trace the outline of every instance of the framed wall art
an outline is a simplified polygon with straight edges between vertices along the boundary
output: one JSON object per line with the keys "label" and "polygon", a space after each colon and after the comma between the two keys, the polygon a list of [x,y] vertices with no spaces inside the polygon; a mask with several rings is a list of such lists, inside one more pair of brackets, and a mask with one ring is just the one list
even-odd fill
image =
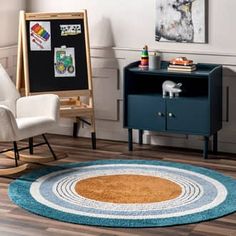
{"label": "framed wall art", "polygon": [[195,43],[207,43],[208,39],[207,34],[207,12],[208,0],[156,0],[156,16],[155,35],[156,41],[168,41],[172,42]]}

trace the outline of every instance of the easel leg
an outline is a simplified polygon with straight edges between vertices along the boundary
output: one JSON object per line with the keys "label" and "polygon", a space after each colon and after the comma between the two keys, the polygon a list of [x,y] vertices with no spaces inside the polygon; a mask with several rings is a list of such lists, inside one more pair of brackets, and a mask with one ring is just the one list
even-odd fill
{"label": "easel leg", "polygon": [[73,132],[73,137],[77,137],[78,128],[80,123],[80,121],[81,121],[86,124],[90,126],[91,128],[91,134],[92,148],[95,149],[96,149],[96,139],[95,126],[94,117],[91,117],[91,123],[80,117],[77,117],[76,121],[78,121],[74,123]]}
{"label": "easel leg", "polygon": [[91,133],[92,144],[92,148],[95,149],[96,149],[96,133],[94,132]]}
{"label": "easel leg", "polygon": [[209,137],[208,136],[204,136],[204,146],[203,155],[204,159],[207,159],[208,157],[208,151]]}
{"label": "easel leg", "polygon": [[133,140],[132,129],[128,129],[128,149],[129,151],[133,151]]}
{"label": "easel leg", "polygon": [[73,137],[76,138],[77,137],[78,129],[78,122],[74,122],[73,127]]}

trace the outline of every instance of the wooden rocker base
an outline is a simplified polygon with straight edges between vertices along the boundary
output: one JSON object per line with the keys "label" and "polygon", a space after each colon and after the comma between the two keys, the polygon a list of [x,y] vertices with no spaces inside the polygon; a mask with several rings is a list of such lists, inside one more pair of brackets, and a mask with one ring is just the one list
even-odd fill
{"label": "wooden rocker base", "polygon": [[0,169],[0,176],[3,176],[16,174],[21,172],[27,169],[29,165],[30,164],[25,163],[27,164],[23,164],[16,167],[12,167],[8,168]]}
{"label": "wooden rocker base", "polygon": [[[55,159],[53,157],[49,156],[32,155],[28,154],[21,154],[23,153],[19,154],[19,157],[20,161],[26,162],[29,163],[46,163],[51,161],[55,161]],[[9,151],[5,153],[6,157],[14,159],[15,157],[15,155],[13,151]],[[64,154],[59,154],[58,156],[57,154],[57,159],[61,159],[66,157],[68,155]]]}

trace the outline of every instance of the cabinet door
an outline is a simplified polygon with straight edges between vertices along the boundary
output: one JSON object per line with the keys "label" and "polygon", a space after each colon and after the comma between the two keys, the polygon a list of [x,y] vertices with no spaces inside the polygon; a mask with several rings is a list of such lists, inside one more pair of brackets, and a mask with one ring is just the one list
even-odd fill
{"label": "cabinet door", "polygon": [[167,108],[167,131],[176,131],[181,133],[192,134],[208,134],[210,129],[210,123],[209,114],[210,112],[207,98],[175,98],[166,100]]}
{"label": "cabinet door", "polygon": [[164,131],[165,129],[165,100],[159,95],[129,95],[128,98],[128,103],[127,116],[128,126],[129,128],[133,128],[147,130],[160,131]]}

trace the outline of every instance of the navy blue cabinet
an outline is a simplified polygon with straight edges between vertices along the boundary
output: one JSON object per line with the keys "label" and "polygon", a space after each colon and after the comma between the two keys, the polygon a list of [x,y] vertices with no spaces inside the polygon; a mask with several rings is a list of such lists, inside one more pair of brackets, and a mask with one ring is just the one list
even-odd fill
{"label": "navy blue cabinet", "polygon": [[[147,130],[165,132],[195,135],[202,135],[204,138],[203,156],[207,159],[209,137],[213,135],[213,151],[217,153],[217,133],[222,127],[222,66],[213,64],[197,64],[197,70],[193,72],[171,72],[167,70],[168,62],[163,61],[161,64],[161,69],[157,70],[140,69],[138,66],[139,62],[135,62],[125,67],[124,72],[124,127],[128,128],[129,136],[129,150],[133,150],[132,139],[132,129],[139,129],[139,143],[142,144],[142,136],[143,130]],[[170,80],[178,83],[182,83],[182,91],[179,97],[175,97],[171,98],[167,96],[162,97],[162,85],[165,80]]]}

